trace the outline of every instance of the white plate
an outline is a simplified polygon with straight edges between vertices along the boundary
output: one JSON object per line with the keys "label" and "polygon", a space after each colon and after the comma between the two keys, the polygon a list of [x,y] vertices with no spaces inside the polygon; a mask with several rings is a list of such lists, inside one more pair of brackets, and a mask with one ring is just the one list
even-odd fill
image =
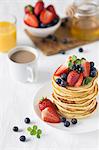
{"label": "white plate", "polygon": [[[97,130],[99,130],[99,104],[98,107],[96,111],[91,117],[84,119],[78,120],[78,124],[74,125],[72,125],[69,127],[68,128],[64,127],[64,124],[62,123],[55,124],[53,123],[48,123],[44,122],[48,125],[54,128],[69,132],[69,133],[76,134],[90,132]],[[35,112],[39,119],[42,120],[41,117],[41,113],[38,107],[38,105],[39,101],[42,96],[50,98],[52,93],[52,88],[51,83],[47,83],[43,85],[36,93],[34,97],[33,105],[34,109]],[[98,95],[97,100],[99,97]]]}

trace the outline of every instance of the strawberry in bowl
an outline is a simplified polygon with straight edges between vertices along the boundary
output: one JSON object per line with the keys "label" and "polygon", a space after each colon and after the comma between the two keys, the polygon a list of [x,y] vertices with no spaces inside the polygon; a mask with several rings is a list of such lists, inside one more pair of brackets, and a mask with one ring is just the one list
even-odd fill
{"label": "strawberry in bowl", "polygon": [[29,30],[34,36],[41,37],[47,37],[49,35],[54,34],[54,33],[59,27],[61,23],[61,20],[57,14],[55,9],[53,5],[48,5],[46,8],[44,3],[43,1],[39,1],[35,4],[34,8],[32,5],[27,5],[24,9],[25,14],[24,21],[25,28]]}

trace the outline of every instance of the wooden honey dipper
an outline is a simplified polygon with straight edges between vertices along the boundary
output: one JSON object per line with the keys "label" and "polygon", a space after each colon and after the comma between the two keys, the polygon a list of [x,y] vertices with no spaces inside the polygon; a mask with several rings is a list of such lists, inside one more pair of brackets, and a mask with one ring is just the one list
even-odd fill
{"label": "wooden honey dipper", "polygon": [[77,9],[77,6],[74,4],[73,4],[69,6],[66,11],[66,16],[72,18],[74,15]]}

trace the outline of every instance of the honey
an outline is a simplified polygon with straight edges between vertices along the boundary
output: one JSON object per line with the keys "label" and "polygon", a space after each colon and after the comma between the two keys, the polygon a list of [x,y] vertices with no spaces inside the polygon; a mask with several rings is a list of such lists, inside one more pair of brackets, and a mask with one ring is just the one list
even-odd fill
{"label": "honey", "polygon": [[84,40],[89,41],[99,39],[99,13],[98,15],[99,9],[97,12],[97,6],[95,4],[85,3],[87,4],[83,4],[79,6],[77,11],[72,19],[71,32],[72,36],[73,36],[78,39],[80,40]]}

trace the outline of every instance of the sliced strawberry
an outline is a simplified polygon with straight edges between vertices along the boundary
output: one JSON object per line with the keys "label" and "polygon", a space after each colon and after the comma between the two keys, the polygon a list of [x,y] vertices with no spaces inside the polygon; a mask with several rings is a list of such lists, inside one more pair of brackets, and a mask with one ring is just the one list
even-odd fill
{"label": "sliced strawberry", "polygon": [[84,77],[89,77],[90,73],[90,62],[87,62],[87,61],[82,64],[82,65],[84,69],[83,74]]}
{"label": "sliced strawberry", "polygon": [[50,123],[60,123],[60,118],[57,112],[58,111],[56,111],[52,108],[50,107],[45,108],[41,113],[42,119],[43,120]]}
{"label": "sliced strawberry", "polygon": [[38,1],[35,6],[34,9],[35,16],[36,14],[37,16],[40,15],[40,14],[44,8],[44,2],[42,1]]}
{"label": "sliced strawberry", "polygon": [[74,86],[77,81],[79,78],[79,73],[76,72],[76,71],[72,71],[68,74],[67,78],[67,82],[69,86]]}
{"label": "sliced strawberry", "polygon": [[39,108],[41,111],[45,109],[47,107],[51,107],[55,109],[55,105],[51,102],[52,101],[46,98],[45,98],[39,102]]}
{"label": "sliced strawberry", "polygon": [[55,76],[59,76],[64,73],[67,73],[68,71],[68,67],[67,69],[65,65],[61,65],[56,71],[54,74]]}
{"label": "sliced strawberry", "polygon": [[37,28],[38,26],[39,28],[39,24],[38,20],[35,15],[31,14],[26,14],[26,15],[24,19],[25,24],[29,25],[29,26]]}
{"label": "sliced strawberry", "polygon": [[40,20],[43,24],[47,24],[51,23],[54,19],[55,18],[53,13],[46,9],[45,9],[41,12],[40,16]]}
{"label": "sliced strawberry", "polygon": [[27,5],[24,10],[25,12],[25,14],[33,14],[34,9],[31,5]]}
{"label": "sliced strawberry", "polygon": [[55,9],[53,5],[49,5],[47,8],[47,10],[48,10],[54,14],[55,18],[57,18],[57,15]]}
{"label": "sliced strawberry", "polygon": [[80,87],[82,85],[83,79],[83,73],[81,73],[78,80],[75,85],[75,87]]}

